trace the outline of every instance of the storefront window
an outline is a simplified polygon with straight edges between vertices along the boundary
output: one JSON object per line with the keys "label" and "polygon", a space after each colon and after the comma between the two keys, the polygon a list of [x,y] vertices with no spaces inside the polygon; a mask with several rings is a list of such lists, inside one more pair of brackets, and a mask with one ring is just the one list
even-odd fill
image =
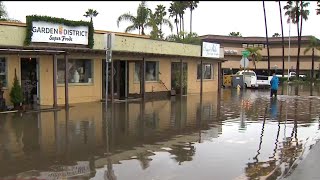
{"label": "storefront window", "polygon": [[[145,64],[145,70],[146,68],[145,76],[145,80],[148,81],[158,81],[159,79],[159,62],[153,61],[147,61]],[[142,64],[136,62],[135,65],[135,71],[134,80],[137,82],[141,81],[140,80],[140,65]]]}
{"label": "storefront window", "polygon": [[[68,64],[69,68],[68,66],[68,78],[69,84],[76,83],[91,83],[93,82],[92,69],[92,60],[84,59],[69,59]],[[58,62],[58,69],[57,76],[58,74],[57,80],[58,84],[62,84],[66,82],[64,81],[65,77],[65,60],[61,59],[59,59]]]}
{"label": "storefront window", "polygon": [[[213,65],[209,63],[203,63],[203,79],[213,79]],[[201,64],[198,64],[197,71],[197,79],[201,79]]]}
{"label": "storefront window", "polygon": [[2,82],[2,86],[5,87],[7,87],[7,68],[6,59],[2,57],[0,57],[0,82]]}

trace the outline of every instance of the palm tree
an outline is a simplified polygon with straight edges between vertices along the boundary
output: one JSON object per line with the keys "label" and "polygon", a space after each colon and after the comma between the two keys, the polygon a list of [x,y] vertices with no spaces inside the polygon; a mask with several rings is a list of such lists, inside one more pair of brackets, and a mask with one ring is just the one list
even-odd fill
{"label": "palm tree", "polygon": [[261,56],[260,50],[262,50],[262,48],[260,47],[249,47],[245,49],[250,52],[249,56],[250,56],[255,67],[255,71],[256,69],[256,62],[260,61],[262,58],[262,54]]}
{"label": "palm tree", "polygon": [[187,1],[190,11],[190,33],[192,33],[192,13],[195,8],[197,8],[197,3],[198,5],[199,1]]}
{"label": "palm tree", "polygon": [[148,21],[149,13],[149,11],[144,0],[139,5],[138,9],[137,10],[137,14],[138,15],[134,16],[129,13],[126,13],[119,16],[117,20],[117,25],[119,28],[119,23],[124,20],[129,21],[133,24],[132,25],[128,26],[125,31],[126,32],[128,32],[133,31],[137,29],[139,30],[139,34],[145,35],[144,29]]}
{"label": "palm tree", "polygon": [[242,37],[242,34],[239,32],[231,32],[230,31],[229,36],[239,37]]}
{"label": "palm tree", "polygon": [[[295,1],[295,6],[293,6],[293,1],[287,1],[287,5],[283,8],[288,11],[284,12],[286,13],[284,14],[288,16],[288,22],[292,21],[292,23],[297,25],[298,43],[298,50],[297,61],[296,70],[297,76],[299,79],[300,60],[300,50],[301,44],[302,26],[302,21],[305,20],[305,22],[308,18],[309,12],[310,11],[305,9],[309,4],[309,2],[300,1],[300,7],[299,5],[299,1]],[[300,23],[300,28],[299,25],[299,21]],[[301,22],[300,20],[301,18]]]}
{"label": "palm tree", "polygon": [[95,17],[99,14],[96,10],[90,9],[88,9],[83,16],[88,17],[90,17],[90,22],[92,22],[93,17]]}
{"label": "palm tree", "polygon": [[0,19],[1,19],[5,20],[7,17],[7,13],[5,9],[5,7],[2,0],[1,2],[0,0]]}
{"label": "palm tree", "polygon": [[263,6],[264,14],[265,28],[266,34],[267,48],[268,62],[268,75],[270,75],[270,59],[269,48],[268,35],[267,24],[266,15],[265,8],[265,4],[263,0]]}
{"label": "palm tree", "polygon": [[[177,1],[178,3],[179,10],[180,22],[181,22],[180,25],[182,25],[182,31],[185,32],[184,23],[184,15],[185,11],[188,7],[188,2],[181,1]],[[181,28],[180,26],[180,30],[181,32]],[[183,38],[185,37],[183,34]]]}
{"label": "palm tree", "polygon": [[161,39],[163,39],[162,26],[162,25],[166,25],[169,26],[169,27],[171,31],[173,30],[173,26],[169,19],[165,18],[166,14],[167,14],[166,9],[166,7],[162,5],[157,5],[156,11],[155,11],[157,22],[157,23],[159,30],[160,35],[159,35]]}
{"label": "palm tree", "polygon": [[158,21],[156,13],[153,13],[151,9],[149,9],[149,18],[147,24],[146,22],[146,27],[151,27],[152,29],[150,33],[151,38],[154,39],[159,39],[159,33],[160,35],[162,34],[159,29],[158,26]]}
{"label": "palm tree", "polygon": [[282,35],[278,33],[275,33],[271,36],[274,37],[280,37]]}
{"label": "palm tree", "polygon": [[314,78],[314,49],[320,50],[320,44],[318,39],[313,36],[310,37],[310,38],[308,47],[304,50],[304,54],[305,54],[310,50],[312,49],[312,64],[311,77],[312,82]]}
{"label": "palm tree", "polygon": [[282,35],[281,33],[282,39],[282,79],[284,76],[284,37],[283,28],[282,13],[281,3],[282,2],[278,1],[279,5],[280,16],[281,26],[281,31]]}
{"label": "palm tree", "polygon": [[168,10],[170,14],[169,18],[170,17],[174,17],[175,18],[174,20],[175,25],[176,23],[177,36],[179,36],[179,32],[178,25],[179,22],[178,17],[178,10],[177,3],[173,2],[169,4],[171,5],[170,6]]}

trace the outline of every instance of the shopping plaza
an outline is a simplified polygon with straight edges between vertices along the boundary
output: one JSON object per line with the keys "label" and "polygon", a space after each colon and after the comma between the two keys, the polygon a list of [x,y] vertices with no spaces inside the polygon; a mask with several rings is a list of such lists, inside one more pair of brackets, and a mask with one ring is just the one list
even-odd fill
{"label": "shopping plaza", "polygon": [[[24,103],[32,103],[54,106],[74,103],[91,102],[105,100],[106,92],[106,34],[113,34],[112,43],[112,57],[108,65],[108,99],[113,100],[166,97],[176,94],[189,94],[207,92],[215,92],[220,91],[222,75],[230,72],[234,73],[240,69],[241,52],[247,47],[262,47],[263,59],[256,64],[257,71],[267,71],[267,49],[264,37],[237,37],[214,35],[207,35],[199,37],[205,42],[218,45],[211,49],[198,45],[185,44],[152,39],[148,36],[98,30],[94,30],[88,22],[78,21],[72,21],[65,20],[59,23],[46,19],[46,21],[35,18],[26,23],[8,22],[0,22],[0,79],[3,85],[4,95],[7,104],[11,104],[9,94],[16,74],[23,90]],[[281,72],[282,68],[282,48],[281,37],[269,38],[270,56],[270,67]],[[288,37],[285,37],[285,72],[288,68],[295,71],[297,50],[297,37],[291,37],[290,55],[291,59],[288,63]],[[309,42],[309,36],[303,36],[301,42],[301,57],[300,65],[301,73],[309,74],[311,67],[311,51],[305,54],[303,53]],[[319,51],[315,50],[315,69],[320,72]],[[203,53],[213,50],[217,53],[213,56],[204,56]],[[251,61],[250,61],[249,69],[255,69]]]}

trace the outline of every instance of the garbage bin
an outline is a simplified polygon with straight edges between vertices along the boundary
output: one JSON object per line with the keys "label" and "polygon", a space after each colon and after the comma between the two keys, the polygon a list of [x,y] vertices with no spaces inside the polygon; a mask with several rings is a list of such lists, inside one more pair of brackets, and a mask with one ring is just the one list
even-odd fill
{"label": "garbage bin", "polygon": [[243,79],[243,75],[233,75],[232,78],[232,86],[233,88],[237,88],[237,87],[239,84],[242,89],[244,84]]}

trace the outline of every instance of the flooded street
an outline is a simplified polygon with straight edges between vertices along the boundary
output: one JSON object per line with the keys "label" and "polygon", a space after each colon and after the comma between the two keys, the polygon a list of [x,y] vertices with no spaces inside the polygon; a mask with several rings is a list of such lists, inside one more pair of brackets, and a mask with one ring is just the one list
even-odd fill
{"label": "flooded street", "polygon": [[320,126],[319,120],[320,104],[320,92],[319,87],[311,87],[304,85],[294,87],[290,86],[278,89],[278,98],[273,100],[269,98],[269,90],[247,90],[240,92],[235,89],[223,89],[220,94],[204,93],[202,100],[198,94],[172,98],[167,100],[148,101],[144,103],[137,101],[116,103],[112,106],[108,103],[108,112],[105,114],[105,103],[93,103],[76,104],[68,111],[63,110],[54,112],[0,114],[0,178],[19,178],[58,179],[69,178],[119,180],[142,180],[219,179],[228,180],[257,179],[265,177],[269,179],[277,179],[290,171],[301,158],[305,157],[319,138]]}

